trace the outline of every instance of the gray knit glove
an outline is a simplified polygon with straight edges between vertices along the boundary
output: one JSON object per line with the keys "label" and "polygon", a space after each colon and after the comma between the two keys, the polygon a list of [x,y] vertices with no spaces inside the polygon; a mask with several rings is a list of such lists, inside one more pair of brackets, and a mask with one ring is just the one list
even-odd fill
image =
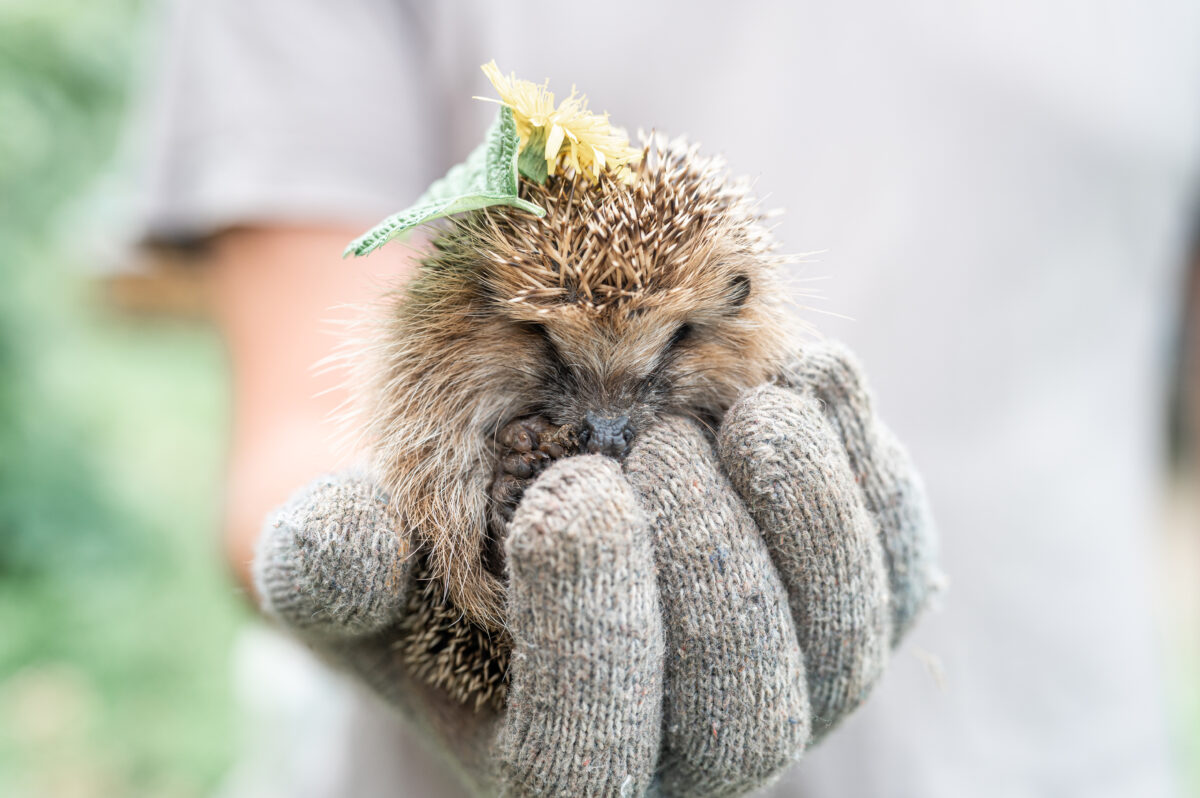
{"label": "gray knit glove", "polygon": [[396,650],[408,592],[414,588],[406,544],[389,526],[385,499],[364,476],[321,479],[274,516],[260,545],[255,569],[264,606],[330,660],[360,677],[434,740],[477,793],[512,795],[712,796],[745,794],[772,781],[864,699],[886,664],[888,653],[925,606],[936,582],[931,524],[920,483],[902,450],[876,420],[856,366],[842,350],[826,345],[809,347],[778,383],[747,392],[728,412],[715,444],[692,422],[673,417],[642,433],[623,466],[599,456],[568,457],[549,468],[526,493],[508,531],[509,623],[514,643],[506,709],[470,709],[411,677]]}

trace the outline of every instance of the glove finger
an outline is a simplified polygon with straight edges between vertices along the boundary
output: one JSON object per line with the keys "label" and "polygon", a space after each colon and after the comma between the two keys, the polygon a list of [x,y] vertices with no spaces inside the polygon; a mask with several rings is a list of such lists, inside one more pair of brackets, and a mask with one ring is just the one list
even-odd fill
{"label": "glove finger", "polygon": [[891,594],[892,646],[897,644],[944,581],[936,567],[936,534],[924,487],[904,448],[875,416],[861,369],[849,351],[835,343],[821,343],[807,348],[783,376],[782,383],[803,394],[814,396],[822,403],[824,414],[839,436],[868,509],[880,529]]}
{"label": "glove finger", "polygon": [[740,795],[762,785],[801,756],[811,728],[803,660],[789,612],[788,597],[754,521],[720,470],[712,444],[694,423],[674,417],[641,434],[624,468],[646,514],[654,544],[666,640],[663,749],[660,761],[661,788],[665,795],[696,796]]}
{"label": "glove finger", "polygon": [[878,532],[863,502],[838,436],[824,418],[817,401],[774,386],[763,386],[744,395],[727,413],[719,437],[719,452],[724,468],[760,527],[788,592],[799,644],[804,654],[815,736],[819,737],[861,702],[885,666],[890,636],[886,577]]}
{"label": "glove finger", "polygon": [[507,546],[510,575],[509,622],[514,640],[508,710],[497,740],[499,779],[503,789],[518,795],[641,795],[651,784],[661,733],[663,635],[652,550],[643,515],[615,460],[597,456],[579,456],[556,463],[529,488],[510,525]]}
{"label": "glove finger", "polygon": [[264,610],[296,630],[312,635],[339,637],[367,636],[393,623],[403,611],[409,564],[407,541],[395,534],[388,510],[388,499],[367,476],[357,473],[341,473],[320,478],[301,491],[269,518],[258,542],[254,565],[255,581]]}

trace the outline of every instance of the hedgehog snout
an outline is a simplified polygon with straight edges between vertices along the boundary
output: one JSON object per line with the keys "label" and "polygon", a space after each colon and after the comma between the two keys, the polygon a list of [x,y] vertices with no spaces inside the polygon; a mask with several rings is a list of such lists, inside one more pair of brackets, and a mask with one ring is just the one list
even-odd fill
{"label": "hedgehog snout", "polygon": [[579,428],[578,439],[580,450],[586,453],[600,454],[621,459],[626,455],[635,436],[636,431],[627,413],[588,410]]}

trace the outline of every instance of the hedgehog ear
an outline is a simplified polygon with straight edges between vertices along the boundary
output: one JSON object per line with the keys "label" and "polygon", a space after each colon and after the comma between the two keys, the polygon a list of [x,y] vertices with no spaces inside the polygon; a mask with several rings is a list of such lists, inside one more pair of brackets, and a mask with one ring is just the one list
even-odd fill
{"label": "hedgehog ear", "polygon": [[737,309],[743,306],[749,298],[751,291],[751,281],[748,275],[741,274],[732,278],[728,287],[728,301],[731,308]]}

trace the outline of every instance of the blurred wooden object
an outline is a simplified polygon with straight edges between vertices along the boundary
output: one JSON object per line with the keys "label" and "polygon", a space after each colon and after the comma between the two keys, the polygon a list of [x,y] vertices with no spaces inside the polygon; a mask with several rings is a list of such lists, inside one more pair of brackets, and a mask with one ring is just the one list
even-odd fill
{"label": "blurred wooden object", "polygon": [[149,245],[140,249],[129,270],[106,274],[99,278],[103,299],[110,308],[118,312],[141,316],[165,316],[181,318],[208,318],[211,314],[211,299],[210,278],[206,264],[210,259],[209,247],[202,243],[184,246]]}

